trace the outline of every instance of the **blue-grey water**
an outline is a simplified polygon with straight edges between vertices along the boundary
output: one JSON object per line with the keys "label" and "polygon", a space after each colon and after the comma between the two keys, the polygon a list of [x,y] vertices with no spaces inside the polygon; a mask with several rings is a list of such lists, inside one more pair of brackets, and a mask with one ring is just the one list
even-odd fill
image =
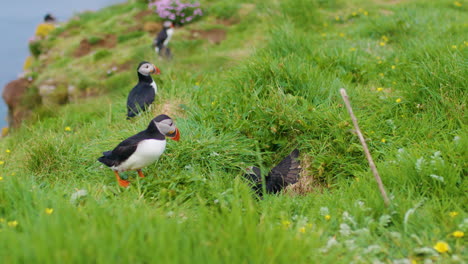
{"label": "blue-grey water", "polygon": [[[123,0],[32,0],[14,1],[2,0],[0,7],[0,31],[2,35],[0,42],[0,91],[2,91],[4,86],[9,82],[17,78],[22,70],[24,61],[29,54],[28,47],[28,39],[33,36],[37,25],[42,22],[45,14],[50,13],[54,15],[60,23],[72,17],[75,13],[87,10],[95,10],[115,3],[126,2]],[[3,100],[0,100],[0,128],[7,125],[6,118],[7,108]]]}

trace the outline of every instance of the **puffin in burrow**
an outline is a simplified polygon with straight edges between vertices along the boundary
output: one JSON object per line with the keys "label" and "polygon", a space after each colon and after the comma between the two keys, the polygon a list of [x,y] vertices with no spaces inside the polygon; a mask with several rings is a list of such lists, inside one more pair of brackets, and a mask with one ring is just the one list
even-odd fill
{"label": "puffin in burrow", "polygon": [[147,110],[148,108],[153,102],[157,93],[157,85],[149,74],[160,74],[160,70],[156,66],[146,61],[144,61],[139,64],[137,69],[138,81],[137,85],[131,90],[128,96],[127,101],[127,119],[131,118],[136,116],[142,112]]}
{"label": "puffin in burrow", "polygon": [[[299,155],[299,149],[295,149],[277,165],[271,170],[265,178],[265,185],[266,193],[277,193],[289,185],[293,184],[298,182],[299,174],[301,171],[300,163],[297,159]],[[263,192],[261,172],[260,168],[256,167],[252,167],[247,169],[247,174],[244,175],[245,178],[249,180],[252,188],[258,196],[262,197]]]}
{"label": "puffin in burrow", "polygon": [[157,116],[151,121],[146,129],[126,139],[116,146],[113,150],[104,152],[102,157],[98,158],[99,161],[109,167],[113,170],[120,186],[126,187],[130,184],[128,180],[121,179],[119,172],[130,170],[137,170],[139,177],[144,177],[141,169],[149,165],[158,160],[165,150],[166,146],[166,137],[170,138],[176,141],[180,140],[180,133],[173,121],[169,116],[163,114]]}
{"label": "puffin in burrow", "polygon": [[156,53],[161,56],[168,58],[171,58],[172,56],[170,49],[168,47],[169,42],[171,39],[174,32],[174,26],[172,22],[170,21],[165,21],[163,24],[163,28],[158,34],[156,38],[154,39],[153,44],[155,48]]}

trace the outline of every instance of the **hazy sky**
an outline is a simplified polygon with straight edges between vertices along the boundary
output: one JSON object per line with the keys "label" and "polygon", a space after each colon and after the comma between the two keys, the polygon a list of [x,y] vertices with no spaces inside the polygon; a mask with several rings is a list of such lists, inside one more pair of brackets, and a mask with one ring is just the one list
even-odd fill
{"label": "hazy sky", "polygon": [[[1,0],[0,17],[0,31],[2,35],[0,43],[0,91],[10,81],[16,79],[22,68],[25,58],[29,55],[28,46],[28,40],[34,33],[37,24],[43,21],[43,18],[46,13],[52,13],[60,22],[69,18],[75,13],[86,10],[95,10],[115,3],[124,2],[126,0],[15,0],[11,1]],[[0,127],[7,126],[5,121],[6,109],[3,100],[0,100]]]}

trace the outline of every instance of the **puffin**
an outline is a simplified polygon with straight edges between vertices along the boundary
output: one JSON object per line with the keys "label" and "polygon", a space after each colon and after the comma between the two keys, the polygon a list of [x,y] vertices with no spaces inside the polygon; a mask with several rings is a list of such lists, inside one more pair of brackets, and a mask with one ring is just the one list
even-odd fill
{"label": "puffin", "polygon": [[[295,149],[277,165],[271,170],[265,178],[266,189],[266,193],[274,194],[279,192],[287,186],[298,182],[299,174],[301,170],[300,164],[297,159],[299,155],[299,149]],[[243,176],[249,181],[253,191],[261,198],[263,194],[263,190],[261,172],[259,167],[251,167],[247,169],[247,173]]]}
{"label": "puffin", "polygon": [[156,54],[157,53],[161,56],[168,58],[171,58],[171,52],[169,48],[167,47],[170,40],[174,32],[174,26],[172,22],[170,21],[165,21],[163,25],[163,29],[158,33],[157,37],[156,37],[153,42],[153,46],[155,47]]}
{"label": "puffin", "polygon": [[113,170],[119,185],[123,187],[128,187],[130,182],[121,178],[119,172],[131,170],[136,170],[141,178],[145,177],[141,169],[149,165],[158,160],[165,150],[166,146],[166,137],[179,142],[180,137],[180,133],[178,129],[171,118],[165,114],[161,114],[152,119],[146,129],[126,139],[116,146],[113,150],[103,152],[103,156],[99,157],[98,161],[109,167]]}
{"label": "puffin", "polygon": [[147,110],[148,108],[153,102],[157,93],[157,85],[149,74],[160,74],[160,70],[156,66],[146,61],[144,61],[139,64],[137,69],[138,81],[137,85],[131,90],[128,96],[127,101],[127,120],[138,115],[142,112]]}

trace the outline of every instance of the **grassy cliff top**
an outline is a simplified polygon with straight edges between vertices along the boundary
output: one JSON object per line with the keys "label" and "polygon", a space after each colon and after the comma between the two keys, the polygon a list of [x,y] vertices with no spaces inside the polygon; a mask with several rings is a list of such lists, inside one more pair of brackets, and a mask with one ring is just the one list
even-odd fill
{"label": "grassy cliff top", "polygon": [[[200,1],[205,15],[194,23],[178,28],[169,46],[176,57],[170,62],[159,60],[150,45],[155,35],[145,32],[145,23],[159,21],[156,15],[148,14],[146,2],[134,1],[79,15],[55,31],[43,44],[48,51],[32,63],[33,87],[25,103],[36,104],[35,89],[45,83],[54,83],[63,93],[73,89],[73,101],[64,106],[36,105],[33,116],[19,129],[0,141],[0,257],[4,263],[120,263],[158,262],[163,263],[367,263],[462,263],[468,259],[465,241],[460,232],[468,232],[467,195],[467,122],[465,113],[467,98],[467,4],[460,1],[342,1],[298,0],[276,1]],[[181,142],[169,142],[165,153],[157,163],[144,169],[146,179],[135,178],[136,173],[127,172],[133,184],[126,190],[117,186],[112,171],[96,162],[102,151],[111,149],[124,138],[144,129],[152,118],[161,112],[173,117],[181,132]],[[256,199],[242,177],[246,166],[258,165],[266,172],[294,148],[299,148],[305,187],[297,194],[268,195],[262,200]],[[125,120],[126,95],[136,83],[136,67],[141,60],[153,62],[163,73],[155,78],[160,91],[151,112],[131,121]],[[391,200],[391,207],[385,208],[338,91],[342,87],[346,88]]]}

